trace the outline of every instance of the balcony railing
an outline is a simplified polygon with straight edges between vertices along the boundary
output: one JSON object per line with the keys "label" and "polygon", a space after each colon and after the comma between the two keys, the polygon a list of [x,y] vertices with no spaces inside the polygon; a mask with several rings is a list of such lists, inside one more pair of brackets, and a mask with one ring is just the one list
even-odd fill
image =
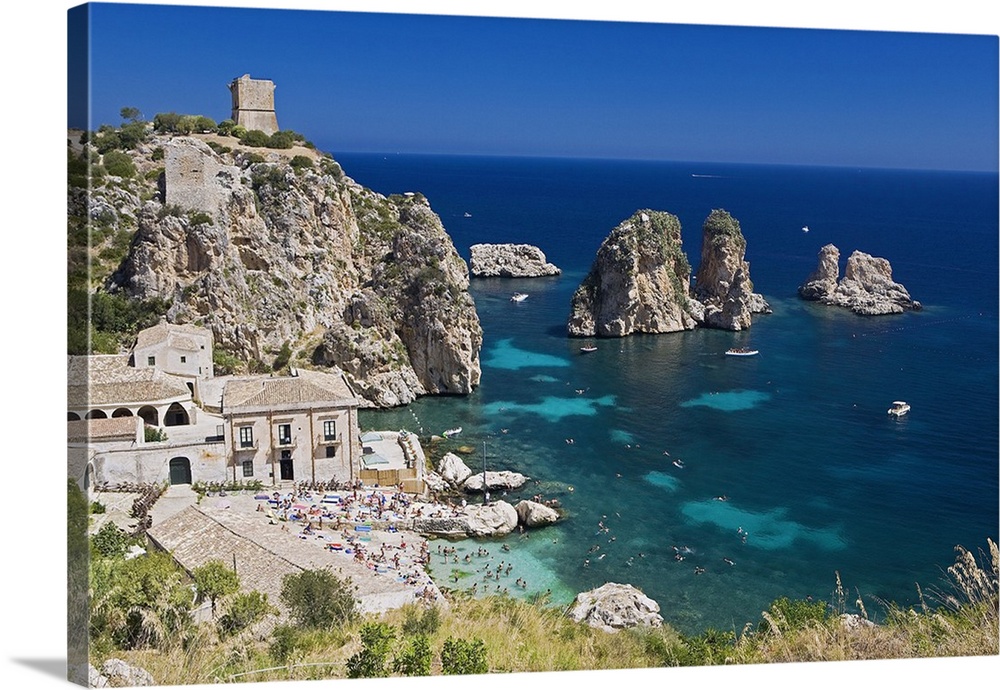
{"label": "balcony railing", "polygon": [[327,446],[334,445],[340,445],[342,442],[342,433],[330,436],[323,433],[317,437],[317,445]]}

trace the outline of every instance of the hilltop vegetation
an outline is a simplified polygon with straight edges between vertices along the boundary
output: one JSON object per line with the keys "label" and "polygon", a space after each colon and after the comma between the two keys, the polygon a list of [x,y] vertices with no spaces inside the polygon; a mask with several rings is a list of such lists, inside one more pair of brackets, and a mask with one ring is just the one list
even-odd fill
{"label": "hilltop vegetation", "polygon": [[[69,354],[114,353],[128,348],[138,331],[165,316],[171,323],[191,323],[213,330],[215,373],[265,373],[295,367],[338,367],[370,406],[402,405],[424,394],[466,394],[479,384],[482,331],[468,287],[468,269],[427,199],[418,193],[383,196],[352,181],[329,154],[322,154],[298,132],[282,131],[269,135],[205,117],[162,113],[145,122],[135,109],[123,109],[121,126],[71,134],[69,141]],[[196,181],[185,174],[209,168],[213,172]]]}

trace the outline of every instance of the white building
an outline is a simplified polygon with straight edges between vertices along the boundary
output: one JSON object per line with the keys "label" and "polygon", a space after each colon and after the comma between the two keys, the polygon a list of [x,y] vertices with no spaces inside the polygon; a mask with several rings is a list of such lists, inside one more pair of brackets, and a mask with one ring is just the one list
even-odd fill
{"label": "white building", "polygon": [[222,414],[225,421],[225,441],[230,457],[231,479],[237,481],[260,479],[266,484],[275,484],[281,481],[355,481],[358,476],[361,448],[357,422],[358,399],[342,375],[298,369],[292,376],[239,379],[227,382],[223,393]]}

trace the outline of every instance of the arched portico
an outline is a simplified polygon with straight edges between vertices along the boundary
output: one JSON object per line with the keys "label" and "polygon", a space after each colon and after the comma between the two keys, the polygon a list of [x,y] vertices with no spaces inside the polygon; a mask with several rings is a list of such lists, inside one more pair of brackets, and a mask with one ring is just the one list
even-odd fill
{"label": "arched portico", "polygon": [[167,409],[164,415],[164,426],[177,426],[190,424],[190,419],[187,410],[179,402],[173,402]]}
{"label": "arched portico", "polygon": [[142,418],[147,425],[154,426],[159,426],[159,414],[156,408],[150,405],[146,405],[138,409],[137,415]]}

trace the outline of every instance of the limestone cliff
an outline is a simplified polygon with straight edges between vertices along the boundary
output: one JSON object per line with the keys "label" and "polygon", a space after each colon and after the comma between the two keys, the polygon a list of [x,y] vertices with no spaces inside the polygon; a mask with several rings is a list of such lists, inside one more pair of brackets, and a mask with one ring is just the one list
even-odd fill
{"label": "limestone cliff", "polygon": [[739,222],[724,210],[713,210],[704,223],[700,264],[696,276],[694,292],[696,298],[704,307],[702,319],[704,326],[734,331],[744,330],[751,326],[751,315],[755,313],[770,313],[771,309],[762,296],[753,292],[749,263],[745,259],[746,241],[742,233]]}
{"label": "limestone cliff", "polygon": [[827,305],[844,307],[860,315],[882,315],[922,309],[921,304],[911,298],[905,287],[892,279],[892,269],[888,260],[855,250],[848,259],[843,278],[837,281],[839,273],[839,249],[831,244],[823,247],[819,254],[819,265],[797,292],[804,299],[818,301]]}
{"label": "limestone cliff", "polygon": [[635,332],[662,333],[693,329],[696,325],[688,295],[691,268],[681,246],[680,223],[676,216],[662,211],[641,210],[617,226],[602,243],[589,273],[573,295],[567,333],[573,336],[621,337]]}
{"label": "limestone cliff", "polygon": [[268,365],[283,347],[299,361],[319,366],[339,366],[370,404],[385,406],[405,403],[424,393],[469,393],[479,382],[482,333],[468,286],[468,270],[430,204],[419,194],[384,197],[352,181],[331,158],[315,154],[296,157],[297,166],[279,152],[206,145],[209,138],[158,136],[132,153],[140,170],[155,166],[150,160],[164,159],[160,193],[133,210],[138,226],[128,254],[105,286],[108,291],[122,291],[138,299],[170,299],[169,321],[194,322],[212,329],[216,345],[238,361]]}
{"label": "limestone cliff", "polygon": [[525,244],[475,244],[470,247],[470,273],[476,277],[538,277],[558,275],[562,272],[558,267],[547,261],[544,253],[536,246]]}

